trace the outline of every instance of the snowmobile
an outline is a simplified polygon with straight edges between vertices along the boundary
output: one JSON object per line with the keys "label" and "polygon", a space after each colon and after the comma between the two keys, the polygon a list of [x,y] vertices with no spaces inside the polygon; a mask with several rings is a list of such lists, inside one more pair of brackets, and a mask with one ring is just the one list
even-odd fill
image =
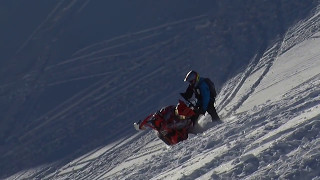
{"label": "snowmobile", "polygon": [[151,114],[141,121],[134,123],[134,127],[138,130],[144,130],[148,127],[156,131],[157,136],[164,142],[168,145],[173,145],[178,143],[188,138],[188,134],[192,129],[196,120],[198,117],[195,107],[190,102],[189,107],[184,101],[180,100],[176,106],[172,105],[165,107],[153,114]]}

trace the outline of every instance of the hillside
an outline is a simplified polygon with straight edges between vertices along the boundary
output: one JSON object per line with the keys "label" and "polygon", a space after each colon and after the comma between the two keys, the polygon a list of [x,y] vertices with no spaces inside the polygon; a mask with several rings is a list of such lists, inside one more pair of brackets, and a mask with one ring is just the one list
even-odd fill
{"label": "hillside", "polygon": [[[223,124],[211,124],[211,128],[203,133],[196,135],[192,135],[189,139],[171,147],[167,146],[156,137],[153,131],[145,131],[128,136],[96,149],[67,163],[63,166],[53,171],[57,164],[46,165],[11,176],[10,179],[31,177],[45,179],[184,179],[255,179],[263,177],[267,179],[320,179],[320,164],[319,157],[320,139],[319,135],[320,125],[320,51],[319,26],[320,12],[316,12],[314,15],[290,28],[282,40],[277,42],[272,46],[259,58],[254,58],[245,70],[226,82],[222,88],[216,103],[223,120]],[[207,121],[211,118],[207,114],[201,121]]]}
{"label": "hillside", "polygon": [[[72,160],[98,148],[108,145],[85,161],[100,157],[101,161],[118,156],[112,164],[101,165],[101,171],[107,171],[107,165],[116,172],[116,167],[124,168],[118,163],[128,157],[118,153],[131,154],[141,148],[142,153],[157,159],[138,145],[132,143],[156,143],[163,151],[163,145],[150,133],[136,135],[131,123],[165,105],[177,103],[178,94],[186,87],[182,80],[186,72],[192,69],[199,71],[201,75],[211,77],[220,91],[220,98],[217,103],[220,112],[225,121],[224,125],[214,127],[207,132],[215,131],[228,126],[229,122],[253,121],[254,115],[252,108],[257,109],[266,100],[266,109],[278,101],[271,99],[261,99],[269,96],[258,94],[273,86],[270,79],[264,86],[263,78],[270,73],[274,63],[291,49],[300,45],[318,31],[317,19],[307,21],[305,26],[301,22],[288,31],[289,27],[308,16],[315,5],[315,1],[257,1],[244,2],[230,1],[189,1],[162,1],[158,4],[149,3],[145,0],[138,3],[123,1],[115,1],[109,4],[103,1],[78,0],[70,1],[54,1],[49,4],[42,3],[38,0],[20,1],[0,1],[3,14],[1,21],[4,25],[0,32],[2,38],[11,43],[1,44],[3,51],[0,74],[0,177],[6,177],[19,171],[53,163],[57,163],[30,175],[40,177],[49,177],[60,176],[66,165],[73,167]],[[199,135],[184,143],[165,152],[153,150],[163,156],[174,151],[197,145],[192,143],[203,136]],[[216,144],[212,142],[208,151],[234,139],[229,136],[235,128],[230,122],[230,131],[226,130],[226,137]],[[95,166],[77,162],[76,170],[87,171]],[[181,163],[193,157],[192,151],[186,151],[186,156],[179,155]],[[275,73],[292,73],[285,69],[275,69]],[[316,60],[304,66],[317,67]],[[60,177],[77,176],[73,173],[66,173]],[[94,171],[88,171],[97,176],[107,176]],[[251,85],[244,82],[249,78],[253,78]],[[175,162],[173,157],[162,162]],[[293,88],[289,87],[279,92],[287,92]],[[298,85],[306,80],[303,75],[301,81],[297,81]],[[114,173],[111,178],[123,178]],[[162,174],[165,169],[156,167]],[[269,120],[262,115],[259,120]],[[257,78],[251,76],[255,71]],[[34,10],[35,5],[42,7]],[[307,97],[316,97],[316,93]],[[170,165],[168,170],[176,167]],[[248,125],[242,124],[245,130]],[[285,61],[292,57],[284,57]],[[304,70],[298,68],[297,73]],[[306,89],[315,90],[308,86]]]}

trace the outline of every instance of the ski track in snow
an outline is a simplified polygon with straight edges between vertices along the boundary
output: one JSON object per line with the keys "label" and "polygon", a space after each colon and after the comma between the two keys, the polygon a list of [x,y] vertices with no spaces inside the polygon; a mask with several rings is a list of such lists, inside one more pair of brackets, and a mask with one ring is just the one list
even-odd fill
{"label": "ski track in snow", "polygon": [[[139,132],[131,137],[124,138],[88,153],[62,166],[56,166],[55,164],[45,165],[13,175],[6,179],[21,179],[25,178],[44,179],[260,179],[320,179],[320,72],[320,41],[318,37],[320,13],[316,13],[307,20],[299,23],[288,31],[282,41],[274,45],[260,57],[256,56],[245,71],[227,82],[222,89],[216,101],[218,111],[225,123],[212,125],[213,127],[198,135],[190,135],[189,139],[171,147],[167,146],[157,138],[154,132],[150,131]],[[106,102],[114,100],[108,94],[115,91],[110,84],[119,79],[110,80],[109,74],[112,70],[84,75],[79,78],[72,73],[88,65],[100,65],[118,56],[134,55],[130,60],[113,62],[119,64],[119,69],[123,66],[132,66],[132,68],[151,67],[150,74],[125,74],[129,81],[143,76],[143,81],[153,81],[156,73],[161,73],[163,69],[154,67],[161,67],[161,63],[170,63],[171,58],[183,58],[186,49],[182,50],[158,63],[151,65],[144,55],[157,51],[159,47],[165,46],[179,37],[166,35],[167,39],[145,47],[141,47],[133,52],[112,51],[123,46],[137,45],[139,41],[158,37],[168,24],[133,34],[123,36],[91,45],[74,53],[73,57],[58,64],[52,65],[45,70],[52,78],[48,85],[55,85],[84,78],[103,76],[101,80],[75,95],[70,100],[65,102],[30,125],[30,130],[22,137],[26,139],[42,126],[48,126],[62,117],[74,113],[73,109],[83,102],[82,106],[90,105],[91,109],[83,110],[101,109]],[[172,26],[204,17],[200,16],[169,24]],[[127,88],[120,88],[116,95],[126,94]],[[129,84],[132,89],[138,86],[138,82]],[[68,76],[68,79],[63,79],[58,73]],[[119,87],[127,86],[125,80]]]}

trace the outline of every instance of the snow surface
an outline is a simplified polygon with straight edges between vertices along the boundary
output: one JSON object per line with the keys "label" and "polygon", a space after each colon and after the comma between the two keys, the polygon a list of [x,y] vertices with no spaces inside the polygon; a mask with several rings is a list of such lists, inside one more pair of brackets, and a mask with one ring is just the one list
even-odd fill
{"label": "snow surface", "polygon": [[[276,43],[268,49],[261,58],[254,58],[246,69],[225,84],[220,93],[216,103],[219,114],[224,122],[220,124],[208,124],[210,128],[197,135],[190,135],[189,139],[174,146],[169,147],[156,137],[154,132],[150,131],[137,132],[136,135],[119,140],[84,155],[51,172],[55,168],[53,164],[21,172],[6,179],[18,179],[43,177],[40,179],[195,179],[320,179],[320,40],[319,36],[320,14],[316,12],[310,19],[300,22],[287,32],[283,40]],[[206,115],[201,121],[207,121],[210,116]]]}

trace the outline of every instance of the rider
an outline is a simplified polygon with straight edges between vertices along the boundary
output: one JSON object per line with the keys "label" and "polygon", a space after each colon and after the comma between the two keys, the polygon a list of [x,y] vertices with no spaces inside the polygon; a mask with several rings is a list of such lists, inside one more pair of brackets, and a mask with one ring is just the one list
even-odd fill
{"label": "rider", "polygon": [[[188,87],[185,92],[180,94],[187,100],[189,100],[195,93],[195,97],[197,100],[196,108],[197,107],[199,108],[197,113],[198,115],[202,114],[206,114],[204,113],[207,112],[212,116],[212,121],[219,120],[221,120],[220,119],[218,115],[214,106],[215,98],[215,92],[210,92],[210,85],[207,79],[208,78],[203,78],[199,76],[199,75],[196,71],[190,70],[187,74],[184,80],[184,81],[189,83]],[[196,120],[198,118],[196,118],[192,120]]]}

